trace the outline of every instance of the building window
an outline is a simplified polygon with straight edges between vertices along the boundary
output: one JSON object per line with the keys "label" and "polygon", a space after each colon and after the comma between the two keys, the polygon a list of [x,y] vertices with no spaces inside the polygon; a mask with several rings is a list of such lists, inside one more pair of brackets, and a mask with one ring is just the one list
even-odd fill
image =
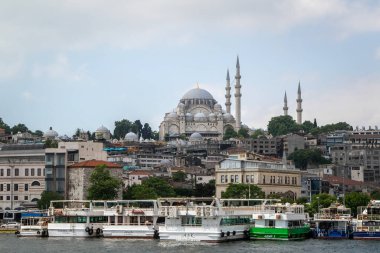
{"label": "building window", "polygon": [[14,196],[14,200],[18,200],[18,196]]}
{"label": "building window", "polygon": [[35,169],[33,167],[31,170],[31,176],[34,176],[35,174]]}
{"label": "building window", "polygon": [[10,191],[10,187],[11,188],[9,183],[8,185],[7,183],[7,191]]}
{"label": "building window", "polygon": [[3,191],[4,189],[3,184],[0,184],[0,191]]}
{"label": "building window", "polygon": [[2,201],[3,200],[3,196],[0,196],[0,200]]}
{"label": "building window", "polygon": [[249,183],[249,175],[246,175],[246,183]]}
{"label": "building window", "polygon": [[32,186],[40,186],[40,183],[37,181],[33,181],[31,185]]}
{"label": "building window", "polygon": [[9,169],[7,169],[7,176],[10,176],[11,174],[11,170]]}
{"label": "building window", "polygon": [[14,184],[14,191],[18,191],[18,184]]}
{"label": "building window", "polygon": [[43,176],[45,176],[45,167],[43,170]]}
{"label": "building window", "polygon": [[0,172],[0,176],[4,176],[4,169],[1,169]]}
{"label": "building window", "polygon": [[14,174],[16,175],[14,176],[19,176],[19,169],[17,167],[14,172],[16,172]]}
{"label": "building window", "polygon": [[41,176],[41,168],[38,168],[37,171],[37,176]]}
{"label": "building window", "polygon": [[6,200],[10,200],[10,196],[6,196]]}
{"label": "building window", "polygon": [[25,170],[25,176],[29,176],[29,169],[27,167]]}
{"label": "building window", "polygon": [[24,187],[24,191],[28,191],[28,184],[25,184]]}
{"label": "building window", "polygon": [[263,175],[263,184],[267,183],[265,182],[266,180],[265,179],[265,175]]}
{"label": "building window", "polygon": [[24,200],[28,200],[28,196],[24,196]]}
{"label": "building window", "polygon": [[228,183],[228,177],[229,176],[225,175],[225,183]]}
{"label": "building window", "polygon": [[221,183],[224,183],[224,175],[221,175]]}
{"label": "building window", "polygon": [[231,175],[230,178],[230,182],[233,183],[234,183],[234,175]]}
{"label": "building window", "polygon": [[251,175],[251,183],[254,183],[254,175]]}
{"label": "building window", "polygon": [[238,183],[239,183],[239,176],[237,175],[235,175],[235,182]]}

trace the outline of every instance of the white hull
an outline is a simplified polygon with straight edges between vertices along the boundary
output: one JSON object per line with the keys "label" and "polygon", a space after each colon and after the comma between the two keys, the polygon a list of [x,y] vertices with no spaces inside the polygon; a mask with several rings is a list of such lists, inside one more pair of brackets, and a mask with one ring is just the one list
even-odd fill
{"label": "white hull", "polygon": [[104,225],[103,228],[103,237],[110,238],[114,237],[135,238],[149,238],[153,239],[155,231],[152,225],[148,226],[120,225]]}
{"label": "white hull", "polygon": [[237,225],[233,226],[209,227],[206,228],[201,226],[200,227],[194,226],[171,227],[159,226],[159,234],[160,240],[190,241],[216,242],[219,242],[235,240],[239,240],[247,238],[249,227],[248,225]]}
{"label": "white hull", "polygon": [[49,223],[48,225],[48,229],[49,237],[97,237],[96,230],[98,227],[93,226],[93,234],[91,235],[87,232],[86,231],[86,227],[91,227],[91,225],[83,223]]}

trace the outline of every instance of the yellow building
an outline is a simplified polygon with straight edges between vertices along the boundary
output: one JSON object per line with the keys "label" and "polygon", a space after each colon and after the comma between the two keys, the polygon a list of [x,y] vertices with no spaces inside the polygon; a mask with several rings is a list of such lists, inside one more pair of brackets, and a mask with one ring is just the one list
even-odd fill
{"label": "yellow building", "polygon": [[241,154],[224,160],[223,160],[215,167],[216,187],[216,197],[221,197],[221,193],[225,191],[229,184],[239,183],[255,185],[259,187],[264,191],[266,196],[273,194],[279,194],[296,199],[301,196],[301,172],[292,165],[285,164],[280,161],[249,160],[249,156],[245,155],[245,159]]}

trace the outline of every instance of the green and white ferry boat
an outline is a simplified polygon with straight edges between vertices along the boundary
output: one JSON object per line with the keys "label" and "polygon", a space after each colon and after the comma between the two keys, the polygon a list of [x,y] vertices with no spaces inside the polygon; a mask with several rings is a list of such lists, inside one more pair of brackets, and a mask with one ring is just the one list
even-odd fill
{"label": "green and white ferry boat", "polygon": [[304,212],[304,205],[290,204],[289,203],[283,204],[279,203],[275,204],[265,204],[255,207],[253,213],[254,226],[250,230],[250,239],[285,240],[302,240],[309,237],[310,227],[308,223],[308,214]]}

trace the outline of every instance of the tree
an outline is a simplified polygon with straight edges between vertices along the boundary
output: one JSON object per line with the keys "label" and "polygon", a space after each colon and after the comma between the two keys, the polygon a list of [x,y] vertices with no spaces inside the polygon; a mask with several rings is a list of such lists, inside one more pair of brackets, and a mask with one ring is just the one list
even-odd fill
{"label": "tree", "polygon": [[[330,206],[331,204],[337,202],[336,197],[325,193],[321,193],[321,194],[314,195],[312,196],[312,200],[310,204],[310,208],[309,211],[310,215],[312,215],[322,208],[326,208]],[[318,206],[319,203],[319,208]]]}
{"label": "tree", "polygon": [[295,122],[291,116],[287,115],[284,115],[280,116],[274,117],[269,121],[268,126],[268,132],[274,136],[285,135],[289,133],[295,133],[300,131],[301,130],[301,126],[300,126]]}
{"label": "tree", "polygon": [[314,118],[314,123],[313,124],[314,128],[317,128],[318,126],[316,118]]}
{"label": "tree", "polygon": [[243,128],[243,127],[239,129],[238,132],[238,137],[241,138],[247,138],[249,137],[249,133],[247,132],[250,131],[246,128]]}
{"label": "tree", "polygon": [[193,195],[197,197],[210,197],[215,196],[215,180],[210,180],[209,183],[197,184],[195,186],[194,193]]}
{"label": "tree", "polygon": [[380,200],[380,191],[378,190],[374,190],[376,191],[371,192],[370,197],[371,195],[371,198],[376,200]]}
{"label": "tree", "polygon": [[15,134],[16,133],[20,132],[23,133],[27,132],[30,130],[23,124],[20,123],[16,125],[11,128],[11,132]]}
{"label": "tree", "polygon": [[135,120],[133,124],[132,123],[131,131],[135,133],[140,137],[141,136],[142,128],[143,128],[142,124],[140,120]]}
{"label": "tree", "polygon": [[300,150],[296,150],[291,154],[289,155],[288,159],[293,161],[296,167],[302,169],[302,170],[306,170],[308,165],[313,164],[318,165],[323,164],[327,164],[331,163],[330,161],[323,157],[321,151],[317,149],[298,149]]}
{"label": "tree", "polygon": [[37,202],[37,207],[42,210],[45,209],[47,209],[50,205],[50,201],[55,200],[62,200],[63,198],[64,197],[55,192],[53,192],[43,191],[41,195],[41,200],[40,198]]}
{"label": "tree", "polygon": [[305,121],[302,125],[303,131],[306,133],[310,133],[313,128],[315,128],[314,124],[310,121]]}
{"label": "tree", "polygon": [[174,182],[184,182],[186,181],[186,177],[187,177],[185,172],[181,171],[176,171],[178,172],[174,172],[172,175],[172,178]]}
{"label": "tree", "polygon": [[149,178],[142,182],[142,185],[152,188],[156,193],[158,197],[171,197],[175,196],[175,193],[173,187],[165,180],[161,178],[157,177],[149,177]]}
{"label": "tree", "polygon": [[351,208],[351,211],[354,217],[357,213],[357,207],[360,206],[367,206],[371,198],[370,197],[368,194],[356,192],[345,193],[345,203],[346,207]]}
{"label": "tree", "polygon": [[121,186],[121,180],[112,176],[106,166],[107,165],[98,165],[95,169],[91,174],[90,179],[90,185],[88,189],[88,199],[93,200],[100,200],[98,199],[109,200],[114,199],[118,196],[118,192]]}
{"label": "tree", "polygon": [[0,128],[4,129],[6,134],[10,134],[11,133],[11,129],[10,129],[9,125],[8,125],[4,122],[2,118],[0,118]]}
{"label": "tree", "polygon": [[124,138],[127,133],[130,132],[132,125],[132,124],[129,120],[125,119],[124,119],[120,121],[115,121],[114,137],[115,138],[117,139]]}
{"label": "tree", "polygon": [[152,130],[148,123],[145,123],[141,131],[141,135],[143,139],[151,139],[153,138],[152,131]]}
{"label": "tree", "polygon": [[34,133],[34,135],[39,136],[37,137],[42,137],[43,136],[43,132],[40,130],[36,130]]}
{"label": "tree", "polygon": [[262,129],[258,129],[256,130],[255,130],[253,134],[252,133],[251,138],[256,139],[261,136],[264,136],[265,134],[264,130]]}
{"label": "tree", "polygon": [[135,185],[131,187],[131,193],[132,199],[140,199],[138,200],[145,199],[157,199],[158,197],[158,196],[153,188],[147,187],[148,186],[141,184],[143,185]]}
{"label": "tree", "polygon": [[229,184],[225,192],[222,192],[222,198],[263,198],[265,197],[265,193],[261,190],[261,188],[255,185],[241,184]]}
{"label": "tree", "polygon": [[228,126],[225,131],[224,134],[224,135],[223,139],[226,140],[230,139],[231,138],[236,138],[238,135],[236,131],[230,126]]}
{"label": "tree", "polygon": [[55,140],[47,139],[44,144],[44,148],[58,148],[58,142]]}

